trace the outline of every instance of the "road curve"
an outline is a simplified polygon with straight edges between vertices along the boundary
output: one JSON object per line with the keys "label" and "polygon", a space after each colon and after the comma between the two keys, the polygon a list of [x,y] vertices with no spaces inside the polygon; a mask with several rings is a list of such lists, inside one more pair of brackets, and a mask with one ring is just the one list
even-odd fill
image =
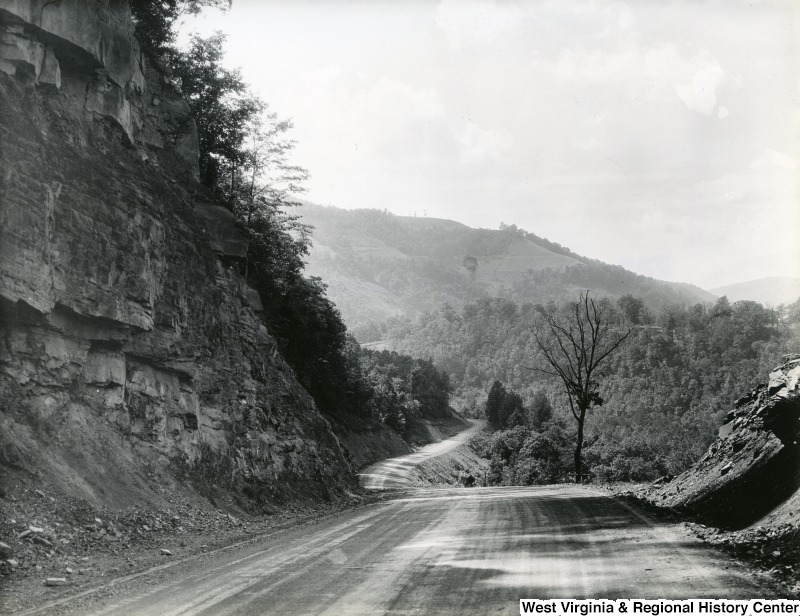
{"label": "road curve", "polygon": [[414,453],[381,461],[369,466],[358,474],[361,486],[368,489],[404,488],[409,486],[409,474],[412,469],[424,461],[441,455],[468,441],[471,437],[482,430],[486,424],[485,420],[478,420],[472,419],[470,427],[448,439],[422,447]]}
{"label": "road curve", "polygon": [[553,487],[421,489],[398,493],[395,499],[280,533],[234,553],[212,554],[177,571],[155,573],[148,579],[114,588],[113,594],[92,597],[70,611],[62,606],[57,613],[126,616],[317,614],[336,616],[371,614],[519,614],[519,598],[750,598],[768,596],[742,568],[690,537],[684,527],[658,523],[624,503],[595,490],[578,486]]}
{"label": "road curve", "polygon": [[[682,526],[658,522],[624,502],[585,486],[562,485],[535,487],[411,489],[398,490],[390,500],[280,532],[236,550],[210,554],[172,568],[154,572],[57,607],[58,615],[143,616],[314,614],[341,616],[368,614],[519,614],[519,598],[752,598],[769,596],[743,568],[691,537]],[[410,470],[418,463],[453,449],[484,427],[482,422],[473,422],[473,426],[451,439],[424,448],[416,453],[371,465],[359,476],[363,486],[376,489],[406,487]]]}

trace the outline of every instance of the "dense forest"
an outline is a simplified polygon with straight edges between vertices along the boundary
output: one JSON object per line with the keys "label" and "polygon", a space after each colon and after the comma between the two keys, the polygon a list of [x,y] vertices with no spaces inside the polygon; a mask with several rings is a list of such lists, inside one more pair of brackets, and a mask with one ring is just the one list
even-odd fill
{"label": "dense forest", "polygon": [[434,365],[395,354],[376,354],[361,350],[349,334],[338,309],[326,295],[326,286],[319,278],[307,276],[304,269],[311,241],[310,229],[291,211],[302,204],[297,197],[303,193],[307,170],[290,162],[295,143],[289,136],[293,124],[270,111],[269,106],[249,89],[239,71],[223,67],[225,37],[219,33],[205,39],[194,35],[186,49],[176,44],[176,27],[182,15],[197,13],[207,7],[226,8],[228,0],[167,0],[158,2],[135,0],[131,3],[138,38],[146,55],[162,71],[166,81],[188,101],[197,127],[200,148],[199,175],[212,201],[232,211],[250,243],[246,260],[235,264],[262,299],[265,323],[284,357],[324,414],[350,429],[364,429],[377,420],[406,437],[413,429],[415,418],[439,418],[448,413],[449,381]]}
{"label": "dense forest", "polygon": [[[631,329],[631,335],[605,363],[598,380],[605,405],[591,412],[587,421],[585,460],[592,474],[603,479],[650,479],[660,475],[677,473],[699,458],[713,439],[723,416],[738,398],[754,387],[779,361],[782,354],[800,348],[800,302],[773,311],[751,301],[730,303],[723,296],[713,305],[674,306],[651,312],[639,298],[624,296],[615,302],[603,298],[599,303],[620,328]],[[542,305],[516,304],[507,300],[489,299],[465,306],[460,312],[448,306],[414,320],[394,319],[386,331],[387,344],[399,351],[433,359],[434,364],[449,373],[457,400],[470,415],[487,415],[495,430],[492,437],[477,442],[477,451],[492,460],[493,483],[547,482],[565,477],[571,471],[575,432],[560,383],[534,369],[541,364],[532,326]],[[498,414],[496,402],[498,387],[502,387],[506,409]],[[540,410],[552,405],[552,413]]]}
{"label": "dense forest", "polygon": [[370,393],[369,401],[371,416],[377,419],[408,440],[413,441],[420,432],[417,419],[445,419],[450,415],[449,400],[451,389],[448,374],[439,370],[428,360],[415,359],[409,356],[387,351],[378,352],[361,349],[355,341],[351,338],[351,349],[355,350],[358,354],[363,377],[368,384]]}

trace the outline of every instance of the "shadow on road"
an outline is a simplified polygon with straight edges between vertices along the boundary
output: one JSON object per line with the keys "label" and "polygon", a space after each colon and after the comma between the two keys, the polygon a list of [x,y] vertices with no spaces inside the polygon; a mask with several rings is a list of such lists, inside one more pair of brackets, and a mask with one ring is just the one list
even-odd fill
{"label": "shadow on road", "polygon": [[[485,527],[466,528],[451,533],[439,528],[426,547],[440,551],[434,568],[417,568],[404,584],[409,591],[430,585],[442,588],[467,586],[508,597],[529,598],[611,598],[636,597],[664,598],[707,597],[753,597],[753,589],[746,584],[737,586],[720,574],[719,556],[700,543],[681,536],[674,525],[656,521],[605,495],[545,494],[530,499],[531,490],[521,489],[502,499],[502,491],[487,489],[495,498],[484,498],[476,488],[469,497],[461,490],[464,507],[479,507],[480,513],[464,517],[481,517],[489,521]],[[391,609],[402,611],[406,603],[401,592]],[[407,549],[423,549],[426,545],[423,537]],[[448,599],[458,605],[461,599],[454,595]]]}

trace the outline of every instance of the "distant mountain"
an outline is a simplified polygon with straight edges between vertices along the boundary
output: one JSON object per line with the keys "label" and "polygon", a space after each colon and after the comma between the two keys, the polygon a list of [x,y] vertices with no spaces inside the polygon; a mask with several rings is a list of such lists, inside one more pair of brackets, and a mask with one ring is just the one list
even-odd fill
{"label": "distant mountain", "polygon": [[301,210],[303,221],[314,226],[313,242],[307,270],[310,275],[319,276],[328,286],[328,295],[337,304],[349,326],[357,332],[367,322],[379,323],[392,316],[413,317],[423,312],[436,310],[445,302],[457,307],[484,297],[502,297],[521,302],[542,302],[574,298],[581,289],[592,289],[596,296],[618,297],[630,293],[654,307],[666,304],[708,302],[716,299],[710,293],[691,285],[658,281],[603,262],[579,256],[558,244],[512,226],[500,230],[474,229],[454,221],[433,218],[398,216],[379,210],[349,210],[306,204]]}
{"label": "distant mountain", "polygon": [[710,289],[710,292],[718,296],[727,296],[730,301],[751,300],[767,305],[776,306],[780,304],[790,304],[800,299],[800,278],[788,277],[768,277]]}

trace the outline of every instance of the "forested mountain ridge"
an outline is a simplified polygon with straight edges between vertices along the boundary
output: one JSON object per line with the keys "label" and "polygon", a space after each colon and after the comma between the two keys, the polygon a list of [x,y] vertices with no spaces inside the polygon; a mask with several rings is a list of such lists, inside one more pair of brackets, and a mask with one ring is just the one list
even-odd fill
{"label": "forested mountain ridge", "polygon": [[511,225],[498,230],[474,229],[454,221],[423,217],[397,216],[381,210],[346,210],[306,203],[302,209],[302,220],[313,227],[313,242],[308,259],[307,271],[323,280],[328,287],[328,293],[359,340],[365,342],[380,339],[380,323],[392,316],[413,317],[423,312],[435,310],[445,303],[458,306],[486,297],[500,297],[520,302],[543,302],[570,299],[581,289],[592,288],[597,296],[616,298],[626,294],[635,295],[654,307],[664,304],[709,302],[715,299],[711,294],[691,285],[660,281],[633,273],[623,268],[580,256],[561,246]]}

